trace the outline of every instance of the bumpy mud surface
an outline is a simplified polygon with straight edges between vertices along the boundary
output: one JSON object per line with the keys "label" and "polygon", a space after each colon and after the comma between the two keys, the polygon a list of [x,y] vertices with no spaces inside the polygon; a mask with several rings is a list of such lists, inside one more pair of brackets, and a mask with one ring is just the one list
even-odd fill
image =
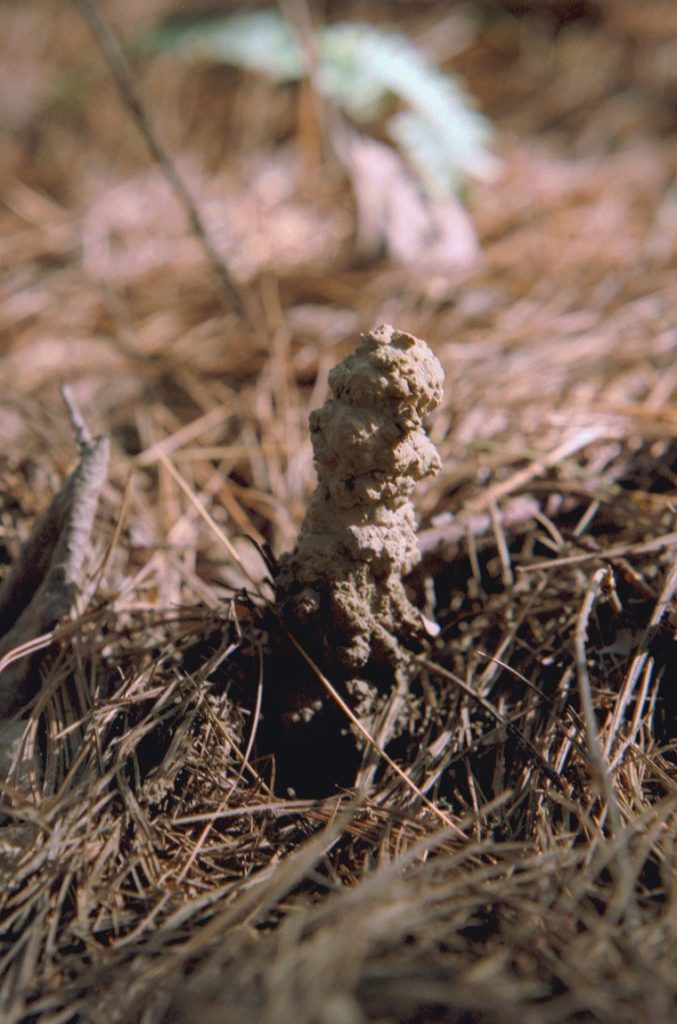
{"label": "bumpy mud surface", "polygon": [[443,383],[442,367],[424,341],[385,325],[364,335],[358,348],[329,374],[330,399],[309,417],[318,482],[294,551],[282,558],[277,583],[280,604],[290,625],[318,631],[325,656],[350,671],[358,671],[371,662],[396,666],[401,657],[399,641],[414,637],[422,631],[422,617],[406,597],[402,580],[419,561],[415,514],[409,497],[418,481],[440,470],[439,456],[423,428],[423,418],[441,402]]}

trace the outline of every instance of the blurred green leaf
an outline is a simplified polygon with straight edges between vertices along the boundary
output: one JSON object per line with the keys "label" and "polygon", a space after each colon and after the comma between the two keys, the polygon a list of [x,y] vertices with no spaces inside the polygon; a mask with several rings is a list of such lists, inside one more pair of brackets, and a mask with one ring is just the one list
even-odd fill
{"label": "blurred green leaf", "polygon": [[[319,63],[317,82],[319,90],[357,122],[366,123],[383,114],[395,99],[405,106],[387,120],[386,127],[391,137],[408,160],[426,191],[433,196],[461,190],[468,175],[488,179],[496,173],[498,162],[488,148],[492,126],[473,106],[471,99],[456,80],[433,66],[404,35],[364,24],[345,22],[323,28],[318,35]],[[174,48],[200,58],[258,71],[279,82],[299,80],[305,74],[305,55],[290,25],[273,9],[161,29],[154,40],[159,48]]]}
{"label": "blurred green leaf", "polygon": [[294,81],[303,76],[303,53],[289,24],[273,9],[190,23],[169,23],[154,34],[152,41],[157,49],[175,49],[212,62],[229,64],[263,73],[277,82]]}

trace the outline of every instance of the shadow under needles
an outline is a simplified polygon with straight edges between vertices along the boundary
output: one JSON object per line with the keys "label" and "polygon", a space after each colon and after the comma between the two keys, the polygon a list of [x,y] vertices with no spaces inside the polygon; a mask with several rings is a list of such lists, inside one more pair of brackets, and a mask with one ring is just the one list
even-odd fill
{"label": "shadow under needles", "polygon": [[[406,725],[386,748],[412,786],[381,762],[370,791],[352,794],[357,749],[338,711],[304,748],[302,729],[279,739],[274,690],[300,680],[298,659],[281,656],[261,611],[241,595],[216,611],[192,608],[164,615],[110,615],[104,605],[78,640],[47,661],[43,683],[47,693],[24,765],[39,811],[6,790],[3,801],[10,823],[3,829],[0,969],[6,1006],[16,997],[25,1019],[61,1020],[64,1005],[77,1007],[77,1020],[124,1020],[187,1021],[200,1005],[218,1022],[268,1019],[278,1001],[305,1020],[322,1019],[323,1006],[348,1020],[510,1021],[518,1011],[524,1021],[606,1019],[603,1001],[637,1007],[645,996],[634,974],[621,994],[614,956],[639,956],[656,979],[655,1003],[673,998],[665,982],[668,918],[674,897],[669,848],[673,816],[675,711],[668,691],[675,644],[669,616],[649,628],[670,571],[669,550],[632,553],[646,541],[645,524],[621,515],[612,545],[620,553],[603,559],[571,525],[582,511],[565,505],[563,515],[517,528],[503,550],[492,533],[458,544],[455,557],[429,561],[441,634],[412,659]],[[599,740],[611,771],[625,831],[615,835],[591,760],[580,700],[573,635],[587,581],[600,560],[609,570],[587,625],[586,652]],[[211,989],[229,992],[234,1012],[210,995]],[[291,776],[275,774],[293,749]],[[423,801],[427,797],[450,824],[445,828]],[[638,922],[651,937],[650,955],[643,948]],[[643,658],[641,675],[630,671]]]}

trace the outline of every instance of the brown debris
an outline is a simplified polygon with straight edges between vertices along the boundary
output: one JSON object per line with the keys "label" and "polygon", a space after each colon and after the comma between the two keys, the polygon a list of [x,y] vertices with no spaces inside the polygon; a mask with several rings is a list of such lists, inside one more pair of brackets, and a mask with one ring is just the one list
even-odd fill
{"label": "brown debris", "polygon": [[0,723],[9,720],[32,698],[37,683],[37,658],[30,656],[31,642],[50,632],[70,611],[78,586],[99,496],[105,479],[108,462],[109,442],[107,437],[82,440],[80,461],[39,521],[24,546],[16,564],[3,580],[0,589]]}
{"label": "brown debris", "polygon": [[[89,616],[59,641],[21,735],[30,784],[0,794],[0,1016],[9,1021],[188,1021],[198,1013],[216,1023],[457,1020],[619,1024],[675,1019],[675,721],[670,689],[674,664],[677,447],[675,66],[671,2],[643,11],[634,1],[461,4],[458,15],[475,20],[467,50],[447,55],[494,124],[505,173],[491,187],[473,184],[466,201],[481,247],[478,263],[445,273],[395,265],[372,249],[365,265],[349,190],[328,153],[312,175],[285,171],[310,130],[297,92],[229,71],[178,64],[170,54],[132,58],[142,97],[172,158],[178,161],[216,236],[243,196],[242,219],[223,244],[230,268],[244,239],[239,283],[254,319],[247,329],[223,309],[204,253],[160,180],[75,7],[27,0],[3,5],[0,107],[1,381],[0,572],[5,579],[37,515],[66,474],[73,446],[55,386],[63,374],[112,439],[102,526],[118,540],[101,573]],[[351,349],[356,332],[383,321],[429,339],[451,383],[430,427],[443,467],[415,493],[425,555],[413,575],[417,603],[442,626],[425,659],[412,662],[407,711],[411,731],[387,744],[401,775],[380,759],[364,791],[310,800],[280,794],[270,761],[260,756],[268,692],[289,682],[289,663],[266,664],[259,597],[222,589],[234,576],[223,534],[238,551],[245,533],[279,553],[292,547],[314,485],[307,412],[326,402],[328,371]],[[438,24],[456,5],[347,2],[332,6],[332,17],[384,19],[442,48]],[[177,6],[166,0],[109,0],[106,17],[119,35],[140,31]],[[237,656],[245,639],[255,651],[248,706],[239,699]]]}

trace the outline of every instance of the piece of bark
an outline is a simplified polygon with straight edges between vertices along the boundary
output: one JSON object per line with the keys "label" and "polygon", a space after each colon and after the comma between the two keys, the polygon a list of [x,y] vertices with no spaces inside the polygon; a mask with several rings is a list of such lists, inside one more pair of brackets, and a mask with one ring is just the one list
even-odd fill
{"label": "piece of bark", "polygon": [[[106,436],[91,440],[78,429],[81,452],[80,462],[66,480],[24,545],[17,563],[0,586],[0,663],[9,652],[52,630],[70,610],[80,581],[80,575],[101,488],[105,480],[110,442]],[[35,694],[39,683],[38,665],[42,652],[10,662],[0,673],[0,723],[5,722],[22,710]]]}

